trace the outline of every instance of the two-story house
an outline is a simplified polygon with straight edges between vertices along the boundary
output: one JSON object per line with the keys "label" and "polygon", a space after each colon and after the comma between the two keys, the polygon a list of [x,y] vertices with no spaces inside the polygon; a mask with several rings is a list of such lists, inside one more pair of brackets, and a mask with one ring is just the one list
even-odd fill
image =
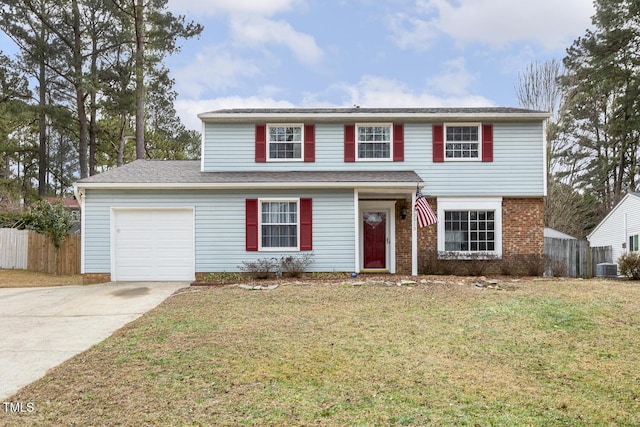
{"label": "two-story house", "polygon": [[[202,155],[200,161],[138,161],[76,182],[75,190],[82,207],[82,270],[86,282],[138,280],[193,280],[199,273],[239,271],[242,262],[314,251],[310,272],[384,272],[417,275],[419,251],[428,250],[465,254],[482,253],[498,258],[543,253],[543,201],[546,191],[544,123],[548,113],[512,108],[352,108],[346,109],[229,109],[199,114],[202,124]],[[438,223],[424,228],[417,227],[413,208],[419,188],[438,217]]]}

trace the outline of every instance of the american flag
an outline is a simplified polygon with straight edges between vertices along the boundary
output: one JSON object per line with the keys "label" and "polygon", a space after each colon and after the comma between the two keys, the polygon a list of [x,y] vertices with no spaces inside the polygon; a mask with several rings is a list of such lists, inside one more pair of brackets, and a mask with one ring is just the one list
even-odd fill
{"label": "american flag", "polygon": [[419,227],[422,228],[428,226],[437,222],[437,218],[427,202],[426,198],[419,191],[416,195],[415,209],[417,214],[417,218]]}

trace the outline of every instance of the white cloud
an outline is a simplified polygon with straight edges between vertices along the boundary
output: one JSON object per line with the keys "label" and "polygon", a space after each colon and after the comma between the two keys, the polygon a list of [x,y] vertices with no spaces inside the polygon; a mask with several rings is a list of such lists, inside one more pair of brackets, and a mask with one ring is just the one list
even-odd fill
{"label": "white cloud", "polygon": [[409,49],[419,51],[423,51],[429,48],[433,40],[435,40],[438,34],[433,25],[426,21],[405,13],[396,13],[388,16],[388,24],[392,34],[391,39],[402,49]]}
{"label": "white cloud", "polygon": [[231,28],[233,40],[239,44],[254,47],[266,44],[280,44],[285,46],[290,49],[301,62],[307,64],[316,64],[321,60],[323,53],[316,43],[313,37],[295,30],[288,22],[281,20],[274,20],[262,17],[254,16],[233,16],[231,19]]}
{"label": "white cloud", "polygon": [[197,116],[201,113],[220,109],[243,108],[291,108],[296,106],[290,102],[285,100],[277,100],[270,97],[264,97],[256,96],[250,97],[230,96],[210,99],[195,100],[191,99],[183,99],[177,100],[174,104],[178,115],[181,119],[183,124],[189,129],[201,131],[201,123]]}
{"label": "white cloud", "polygon": [[443,74],[428,79],[428,86],[436,92],[454,96],[463,96],[467,94],[475,79],[466,69],[464,57],[453,59],[445,62],[445,70]]}
{"label": "white cloud", "polygon": [[344,106],[358,105],[364,108],[387,107],[469,107],[492,106],[492,102],[484,97],[460,93],[449,96],[439,96],[429,92],[415,92],[405,84],[396,80],[375,76],[368,75],[362,77],[358,83],[354,85],[340,84],[333,88],[343,92]]}
{"label": "white cloud", "polygon": [[[377,76],[368,75],[363,77],[355,84],[350,85],[345,83],[333,85],[323,93],[307,93],[299,106],[289,100],[281,100],[269,95],[275,93],[279,89],[269,86],[259,91],[260,95],[247,97],[233,96],[200,100],[186,99],[180,99],[175,102],[176,111],[187,128],[201,131],[201,123],[197,115],[204,112],[221,109],[236,108],[285,108],[308,107],[323,108],[360,106],[364,108],[423,107],[471,107],[494,106],[493,102],[481,96],[460,93],[448,96],[440,96],[427,92],[416,92],[402,82]],[[323,100],[336,92],[341,102],[335,102]]]}
{"label": "white cloud", "polygon": [[455,2],[448,0],[416,0],[415,9],[409,13],[397,14],[389,17],[389,26],[395,42],[402,48],[416,48],[433,39],[434,35],[438,33],[448,36],[460,44],[483,43],[495,48],[503,48],[513,43],[521,42],[534,43],[549,51],[567,47],[576,37],[584,33],[590,22],[590,17],[595,12],[591,0],[564,0],[560,2],[556,0],[459,0]]}
{"label": "white cloud", "polygon": [[237,57],[220,46],[207,46],[195,55],[187,65],[174,69],[171,75],[175,77],[177,91],[182,95],[187,97],[198,98],[205,92],[209,90],[224,90],[238,86],[238,77],[252,77],[260,74],[260,69],[253,61]]}
{"label": "white cloud", "polygon": [[302,4],[302,0],[169,0],[169,8],[177,13],[186,14],[197,16],[207,16],[222,12],[230,13],[253,14],[265,16],[269,16],[276,13],[290,10],[296,5]]}

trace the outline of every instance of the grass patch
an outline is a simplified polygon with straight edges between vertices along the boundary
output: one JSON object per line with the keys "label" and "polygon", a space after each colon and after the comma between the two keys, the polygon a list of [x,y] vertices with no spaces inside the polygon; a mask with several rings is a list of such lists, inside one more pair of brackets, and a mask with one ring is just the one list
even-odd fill
{"label": "grass patch", "polygon": [[348,286],[336,281],[334,285],[282,286],[273,291],[246,291],[235,287],[194,289],[178,294],[100,344],[51,371],[45,378],[21,390],[11,401],[34,401],[36,412],[25,414],[0,414],[1,425],[41,424],[76,425],[400,425],[525,426],[640,425],[640,355],[636,349],[640,328],[640,287],[629,282],[583,281],[518,282],[512,291],[477,290],[473,286],[448,283],[411,286]]}
{"label": "grass patch", "polygon": [[82,275],[54,275],[43,273],[24,270],[0,269],[0,288],[13,288],[36,287],[61,286],[70,285],[82,285]]}

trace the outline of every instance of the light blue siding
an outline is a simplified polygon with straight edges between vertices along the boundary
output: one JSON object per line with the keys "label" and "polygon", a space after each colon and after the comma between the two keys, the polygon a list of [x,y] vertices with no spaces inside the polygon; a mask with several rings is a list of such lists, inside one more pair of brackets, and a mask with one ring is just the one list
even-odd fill
{"label": "light blue siding", "polygon": [[412,170],[417,172],[426,183],[425,194],[432,196],[542,196],[544,192],[544,167],[543,122],[519,123],[505,123],[495,122],[494,127],[494,161],[485,163],[476,161],[432,163],[432,123],[405,123],[405,162],[381,161],[361,161],[344,163],[344,124],[316,124],[316,159],[314,163],[296,162],[275,162],[255,163],[255,152],[254,124],[235,124],[231,125],[205,124],[204,171],[271,171],[306,170],[313,171],[356,170],[366,171],[377,170]]}
{"label": "light blue siding", "polygon": [[85,244],[85,273],[102,273],[110,271],[110,208],[133,207],[195,207],[195,240],[196,272],[238,271],[243,261],[297,254],[299,252],[245,252],[245,199],[271,197],[311,197],[313,201],[313,243],[314,263],[309,267],[309,271],[352,271],[355,262],[354,245],[355,236],[353,192],[348,190],[337,191],[265,191],[240,194],[228,191],[96,190],[86,191],[84,240]]}

